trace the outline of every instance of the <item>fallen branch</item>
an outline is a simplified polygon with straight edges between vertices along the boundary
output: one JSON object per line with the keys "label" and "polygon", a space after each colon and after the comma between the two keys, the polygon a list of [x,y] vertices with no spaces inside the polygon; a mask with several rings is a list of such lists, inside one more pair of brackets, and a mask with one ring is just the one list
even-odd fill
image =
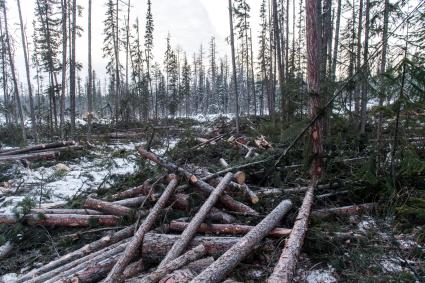
{"label": "fallen branch", "polygon": [[[205,224],[201,224],[197,230],[198,233],[219,234],[225,234],[242,235],[246,234],[254,228],[254,226],[243,225],[233,224],[207,224],[203,223]],[[274,228],[268,235],[269,237],[278,238],[284,237],[289,235],[292,229],[280,228]],[[169,229],[175,231],[183,231],[188,226],[188,222],[172,221],[169,225]]]}
{"label": "fallen branch", "polygon": [[191,240],[195,234],[197,229],[205,219],[207,215],[215,204],[227,185],[233,178],[233,174],[229,173],[223,179],[220,183],[213,191],[207,199],[193,218],[186,229],[184,230],[179,239],[173,246],[167,255],[163,260],[159,266],[160,268],[176,258],[184,251]]}
{"label": "fallen branch", "polygon": [[195,278],[191,281],[192,283],[221,282],[232,269],[253,250],[254,246],[258,244],[281,220],[284,216],[291,209],[292,205],[291,201],[287,200],[284,200],[252,230],[220,257],[211,265]]}

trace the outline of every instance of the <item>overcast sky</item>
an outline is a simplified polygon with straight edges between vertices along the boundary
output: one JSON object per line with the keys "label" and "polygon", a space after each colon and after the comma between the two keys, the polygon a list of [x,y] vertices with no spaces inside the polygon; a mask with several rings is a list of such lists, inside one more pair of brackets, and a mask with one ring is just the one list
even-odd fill
{"label": "overcast sky", "polygon": [[[155,27],[154,36],[154,59],[161,62],[165,51],[167,35],[170,31],[173,46],[180,46],[191,58],[194,51],[198,52],[200,44],[207,46],[212,35],[216,37],[218,56],[230,53],[229,47],[224,40],[229,34],[228,7],[228,0],[152,0],[152,9]],[[106,0],[93,0],[93,25],[92,29],[93,43],[93,60],[94,68],[99,75],[104,77],[106,62],[102,57],[103,33],[103,22],[106,10],[105,4]],[[16,41],[16,58],[20,79],[24,78],[24,65],[20,33],[18,25],[19,21],[16,0],[7,0],[9,12],[9,25]],[[146,4],[147,0],[132,0],[130,19],[132,24],[138,16],[141,27],[141,36],[143,36],[145,27]],[[30,42],[33,30],[32,23],[34,17],[35,0],[21,0],[24,21]],[[251,7],[251,22],[255,42],[256,41],[259,22],[258,18],[261,0],[247,0]],[[77,58],[86,68],[87,64],[87,35],[85,31],[77,43]],[[83,15],[77,20],[86,32],[87,22],[87,6],[88,0],[77,0],[78,5],[84,6]],[[86,77],[85,69],[80,77]]]}

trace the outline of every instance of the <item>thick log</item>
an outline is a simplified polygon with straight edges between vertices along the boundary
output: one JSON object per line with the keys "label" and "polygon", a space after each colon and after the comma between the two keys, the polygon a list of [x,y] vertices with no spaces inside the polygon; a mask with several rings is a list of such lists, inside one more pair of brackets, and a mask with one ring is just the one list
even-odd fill
{"label": "thick log", "polygon": [[113,202],[113,203],[118,205],[127,207],[132,208],[137,208],[139,207],[147,201],[147,197],[143,196],[138,196],[140,197],[129,198],[116,201]]}
{"label": "thick log", "polygon": [[[45,273],[37,277],[31,277],[32,280],[19,281],[19,282],[44,283],[48,280],[48,282],[56,282],[65,278],[72,278],[76,273],[85,269],[95,263],[100,262],[111,256],[122,253],[131,239],[126,239],[99,251],[85,256],[69,263],[61,266],[49,272]],[[158,262],[165,256],[172,246],[175,241],[179,238],[179,235],[156,234],[151,232],[146,234],[141,249],[142,251],[143,249],[142,258],[145,262]],[[191,249],[201,244],[205,246],[207,253],[213,256],[219,256],[227,250],[241,238],[235,237],[195,237],[190,244],[188,248]]]}
{"label": "thick log", "polygon": [[205,218],[217,201],[219,197],[233,177],[233,173],[228,173],[210,195],[193,218],[186,229],[184,230],[179,239],[173,246],[167,255],[164,259],[159,266],[160,268],[164,266],[169,262],[175,259],[182,254],[193,237],[196,233],[197,228],[204,222]]}
{"label": "thick log", "polygon": [[245,172],[241,171],[237,171],[234,175],[234,177],[237,183],[241,185],[244,184],[245,184],[246,179],[246,175]]}
{"label": "thick log", "polygon": [[45,214],[65,214],[84,215],[103,215],[103,213],[98,211],[87,209],[33,209],[32,208],[31,213],[36,214],[40,214],[38,213]]}
{"label": "thick log", "polygon": [[104,212],[105,213],[118,216],[125,216],[129,217],[133,216],[133,212],[130,208],[120,205],[113,203],[95,199],[89,197],[89,198],[86,199],[84,206],[86,208]]}
{"label": "thick log", "polygon": [[[31,225],[54,226],[69,227],[87,227],[95,225],[104,226],[115,226],[119,224],[119,218],[115,216],[111,215],[78,215],[56,214],[30,214],[22,217],[22,221],[26,224]],[[19,221],[14,214],[0,214],[0,224],[15,224]]]}
{"label": "thick log", "polygon": [[46,144],[41,144],[17,149],[5,151],[0,152],[0,156],[7,156],[21,154],[27,153],[35,151],[50,149],[63,147],[75,145],[75,141],[66,141],[62,142],[58,142]]}
{"label": "thick log", "polygon": [[[210,194],[215,189],[206,182],[206,178],[209,178],[208,181],[220,176],[216,176],[212,178],[207,177],[203,179],[200,179],[186,170],[171,163],[168,163],[161,159],[153,153],[147,151],[143,148],[139,147],[138,151],[140,155],[149,160],[171,171],[176,172],[186,177],[190,182],[193,185],[206,194]],[[223,194],[218,200],[229,210],[247,214],[248,215],[258,215],[258,212],[257,212],[248,206],[235,200],[231,197],[225,194]]]}
{"label": "thick log", "polygon": [[236,218],[233,216],[218,209],[214,207],[213,207],[207,215],[207,219],[208,219],[212,221],[226,224],[230,224],[236,222]]}
{"label": "thick log", "polygon": [[304,198],[301,208],[300,208],[291,233],[287,241],[277,264],[272,274],[267,281],[269,283],[276,283],[291,282],[294,274],[297,262],[303,243],[308,226],[308,222],[312,205],[314,198],[314,190],[317,183],[313,181],[312,185],[307,192]]}
{"label": "thick log", "polygon": [[186,194],[178,193],[172,195],[167,203],[167,205],[172,205],[172,207],[179,210],[188,211],[190,208],[190,196]]}
{"label": "thick log", "polygon": [[[218,234],[225,234],[242,235],[246,234],[254,228],[254,226],[243,225],[233,224],[208,224],[202,223],[197,230],[198,233]],[[270,237],[277,238],[285,237],[289,235],[292,229],[280,228],[275,228],[266,236]],[[175,231],[183,231],[188,226],[188,222],[172,221],[169,226],[169,229]]]}
{"label": "thick log", "polygon": [[116,263],[106,279],[105,282],[110,282],[112,283],[121,281],[124,278],[121,278],[125,269],[127,266],[135,256],[138,251],[138,249],[142,243],[146,233],[151,229],[162,210],[171,196],[178,182],[177,177],[174,175],[170,177],[171,181],[144,221],[135,234],[130,243],[126,248],[124,252]]}
{"label": "thick log", "polygon": [[189,263],[194,261],[206,255],[206,249],[204,245],[200,245],[187,252],[181,256],[169,262],[143,278],[138,282],[143,283],[155,283],[168,274],[176,270],[181,268]]}
{"label": "thick log", "polygon": [[13,250],[14,246],[12,242],[11,241],[7,241],[6,243],[1,246],[0,247],[0,260],[1,260],[7,257]]}
{"label": "thick log", "polygon": [[139,186],[120,192],[116,193],[117,194],[112,195],[112,199],[115,200],[125,199],[130,198],[136,197],[142,195],[148,196],[151,191],[152,188],[148,179],[147,181],[145,181],[143,185]]}
{"label": "thick log", "polygon": [[49,152],[36,153],[22,154],[18,155],[6,156],[1,156],[0,159],[0,163],[5,163],[13,161],[26,160],[30,161],[47,160],[52,160],[56,159],[57,155],[57,153],[53,151],[47,151]]}
{"label": "thick log", "polygon": [[134,233],[134,227],[128,227],[112,235],[106,236],[79,249],[75,251],[65,255],[37,269],[31,271],[19,279],[18,282],[24,282],[24,281],[55,269],[56,268],[64,265],[77,259],[82,258],[90,254],[98,251],[106,247],[119,242],[127,238],[131,237]]}
{"label": "thick log", "polygon": [[262,239],[280,222],[284,215],[288,213],[292,206],[291,200],[284,200],[268,215],[236,244],[221,256],[217,260],[194,279],[191,281],[192,283],[221,282],[231,270],[239,264],[241,260],[245,258]]}
{"label": "thick log", "polygon": [[200,273],[215,261],[213,257],[208,257],[190,263],[183,268],[175,271],[170,274],[167,275],[160,280],[159,283],[187,283],[189,282],[196,277],[196,275]]}
{"label": "thick log", "polygon": [[325,218],[333,216],[346,216],[358,214],[373,210],[377,207],[377,203],[367,203],[365,204],[355,205],[342,207],[332,208],[322,209],[313,211],[311,216],[318,218]]}

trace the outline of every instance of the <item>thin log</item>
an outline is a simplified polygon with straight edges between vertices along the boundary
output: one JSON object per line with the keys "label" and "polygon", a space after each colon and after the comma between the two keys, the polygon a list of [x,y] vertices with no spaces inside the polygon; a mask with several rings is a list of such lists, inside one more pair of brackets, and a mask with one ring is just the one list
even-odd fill
{"label": "thin log", "polygon": [[46,273],[60,266],[62,266],[77,259],[82,258],[90,254],[98,251],[113,244],[117,243],[127,238],[131,237],[134,233],[134,227],[128,227],[110,235],[106,236],[83,247],[75,251],[65,255],[37,269],[35,269],[23,276],[18,280],[18,283],[23,282],[32,278],[36,277],[41,274]]}
{"label": "thin log", "polygon": [[89,227],[94,225],[105,226],[115,226],[119,224],[119,218],[115,216],[111,215],[78,215],[56,214],[47,214],[43,215],[37,214],[31,214],[23,216],[21,219],[17,219],[14,214],[0,214],[0,224],[15,224],[19,221],[23,221],[24,224],[31,225],[54,226],[65,227]]}
{"label": "thin log", "polygon": [[175,259],[184,251],[191,240],[196,233],[196,231],[205,219],[207,215],[210,211],[217,201],[219,197],[223,192],[227,185],[233,178],[233,173],[228,173],[210,195],[193,218],[186,229],[184,230],[179,239],[173,246],[167,255],[164,259],[159,266],[159,268],[164,267],[166,264]]}
{"label": "thin log", "polygon": [[52,160],[56,159],[57,155],[57,153],[53,151],[48,151],[50,152],[35,153],[7,156],[1,156],[0,159],[0,163],[6,163],[14,161],[25,160],[33,161],[46,160]]}
{"label": "thin log", "polygon": [[[198,233],[217,234],[215,235],[223,234],[242,235],[246,234],[254,228],[254,226],[243,225],[233,224],[208,224],[202,223],[197,230]],[[285,237],[289,235],[292,229],[280,228],[275,228],[266,236],[274,238],[278,238]],[[176,221],[172,221],[169,226],[169,229],[175,231],[183,231],[187,227],[189,223],[185,222]]]}
{"label": "thin log", "polygon": [[118,201],[114,201],[113,203],[118,205],[127,207],[132,208],[137,208],[141,205],[147,201],[147,197],[143,196],[141,196],[137,197],[124,199]]}
{"label": "thin log", "polygon": [[112,283],[121,281],[123,279],[121,277],[124,271],[127,266],[135,256],[138,251],[138,249],[143,242],[145,235],[152,227],[172,194],[177,184],[177,177],[174,175],[170,176],[171,181],[159,199],[154,206],[151,211],[137,231],[129,245],[126,248],[124,252],[112,269],[105,281],[105,282],[110,282]]}
{"label": "thin log", "polygon": [[168,274],[176,270],[181,268],[189,263],[194,261],[206,255],[206,249],[204,245],[200,245],[187,252],[181,256],[169,262],[148,275],[144,277],[140,280],[140,283],[155,283]]}
{"label": "thin log", "polygon": [[316,183],[313,180],[312,186],[308,190],[304,198],[301,208],[300,208],[291,233],[287,241],[277,264],[272,274],[267,281],[269,283],[274,283],[291,282],[294,274],[297,262],[303,243],[308,226],[308,222],[312,205],[314,198],[314,191]]}
{"label": "thin log", "polygon": [[115,200],[125,199],[130,198],[136,197],[142,195],[148,196],[151,191],[152,188],[149,181],[150,180],[146,181],[145,181],[143,185],[139,186],[120,192],[116,193],[117,194],[112,195],[112,199]]}
{"label": "thin log", "polygon": [[75,145],[75,141],[66,141],[62,142],[58,142],[46,144],[42,144],[31,146],[29,146],[22,148],[10,150],[0,152],[0,156],[7,156],[21,154],[42,150],[57,148]]}
{"label": "thin log", "polygon": [[196,277],[196,275],[200,273],[215,261],[213,257],[208,257],[190,263],[183,268],[175,271],[167,275],[160,280],[159,283],[169,283],[174,282],[183,283],[187,283],[189,282]]}
{"label": "thin log", "polygon": [[103,215],[103,213],[98,211],[87,209],[33,209],[32,208],[31,213],[36,214],[64,214],[83,215]]}
{"label": "thin log", "polygon": [[114,215],[119,216],[125,216],[129,217],[133,216],[133,212],[130,208],[117,204],[100,200],[94,199],[90,197],[86,199],[84,206],[85,208],[92,209],[104,212],[105,213]]}
{"label": "thin log", "polygon": [[378,204],[374,203],[367,203],[365,204],[356,205],[341,207],[331,208],[316,210],[312,212],[312,216],[318,218],[326,218],[332,216],[346,216],[364,213],[365,212],[370,211],[376,208]]}
{"label": "thin log", "polygon": [[[203,192],[209,194],[214,191],[214,188],[204,181],[207,179],[210,180],[220,176],[215,176],[214,178],[210,178],[210,176],[200,179],[186,170],[171,163],[166,162],[154,154],[145,150],[143,147],[139,147],[138,151],[140,155],[149,160],[171,171],[176,172],[186,177],[190,182],[193,185]],[[257,212],[248,206],[235,200],[231,197],[225,194],[223,194],[218,200],[229,210],[247,214],[248,215],[258,215],[258,212]]]}
{"label": "thin log", "polygon": [[288,213],[292,206],[292,202],[288,200],[284,200],[268,215],[236,244],[221,256],[217,260],[194,279],[190,282],[194,283],[221,282],[231,270],[237,266],[253,249],[263,238],[267,236],[274,227],[280,222],[284,215]]}

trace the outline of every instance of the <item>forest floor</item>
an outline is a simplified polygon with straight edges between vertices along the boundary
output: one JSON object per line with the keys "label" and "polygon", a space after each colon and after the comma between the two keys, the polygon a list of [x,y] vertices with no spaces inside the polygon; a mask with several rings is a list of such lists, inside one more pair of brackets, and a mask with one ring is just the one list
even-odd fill
{"label": "forest floor", "polygon": [[[340,120],[338,126],[342,133],[336,134],[331,147],[327,147],[326,174],[320,184],[333,184],[316,190],[315,195],[319,196],[314,203],[314,210],[366,203],[377,203],[376,209],[359,214],[312,218],[299,262],[295,281],[312,283],[351,282],[425,282],[425,209],[424,176],[425,152],[423,146],[414,145],[415,156],[406,154],[404,158],[410,158],[404,175],[400,174],[399,189],[389,189],[387,177],[374,178],[370,142],[354,138]],[[257,157],[249,157],[252,161],[279,153],[297,133],[301,125],[296,124],[281,133],[267,118],[254,117],[243,119],[240,139],[235,143],[229,117],[216,116],[209,119],[179,119],[167,122],[161,130],[141,131],[141,137],[117,140],[105,138],[86,144],[82,150],[65,154],[58,160],[28,163],[15,162],[0,166],[0,213],[20,211],[24,206],[43,207],[81,208],[86,197],[91,196],[106,198],[117,192],[142,184],[146,179],[159,177],[166,171],[139,157],[136,150],[138,146],[148,146],[154,153],[182,165],[199,167],[214,172],[221,170],[219,159],[224,158],[230,165],[245,164],[247,151],[263,136],[268,145],[256,147]],[[18,223],[12,226],[0,225],[0,246],[7,241],[13,241],[15,249],[5,258],[0,259],[0,282],[14,282],[14,278],[101,237],[108,231],[90,228],[47,228],[40,226],[30,227]],[[304,153],[306,147],[296,147],[277,168],[269,163],[246,170],[247,178],[246,183],[255,191],[264,188],[280,188],[281,192],[261,196],[259,203],[249,205],[261,215],[256,217],[235,215],[239,224],[255,225],[283,199],[291,199],[295,207],[283,221],[281,227],[291,228],[304,195],[302,191],[295,192],[287,189],[304,187],[308,184],[308,169],[303,165],[307,159]],[[271,273],[285,242],[283,238],[266,240],[234,270],[230,277],[238,282],[263,282]],[[194,216],[203,199],[191,191],[191,209],[184,212],[173,210],[163,215],[156,230],[161,231],[163,224],[175,219]],[[199,138],[211,138],[223,133],[223,139],[200,146]],[[237,195],[237,199],[242,201],[247,196]],[[418,170],[408,171],[412,166]]]}

